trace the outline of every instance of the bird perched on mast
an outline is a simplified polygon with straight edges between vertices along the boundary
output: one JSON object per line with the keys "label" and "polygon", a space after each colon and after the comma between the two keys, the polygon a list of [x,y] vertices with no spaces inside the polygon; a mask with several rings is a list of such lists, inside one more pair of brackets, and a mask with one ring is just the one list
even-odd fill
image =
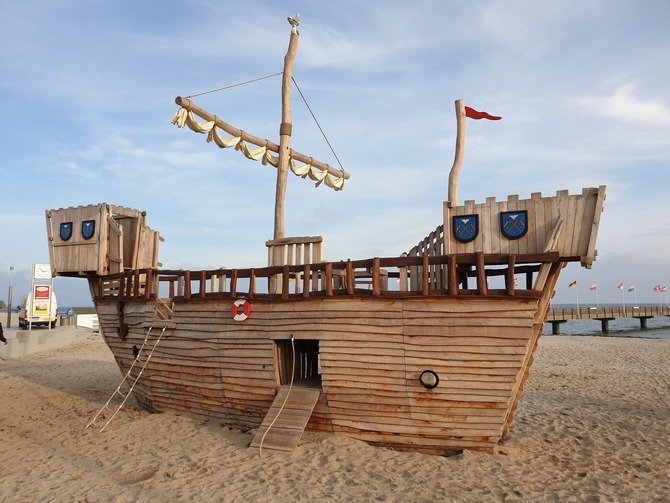
{"label": "bird perched on mast", "polygon": [[292,27],[292,31],[293,33],[297,33],[297,26],[299,26],[300,22],[300,13],[297,13],[296,15],[292,17],[288,17],[287,19],[289,23]]}

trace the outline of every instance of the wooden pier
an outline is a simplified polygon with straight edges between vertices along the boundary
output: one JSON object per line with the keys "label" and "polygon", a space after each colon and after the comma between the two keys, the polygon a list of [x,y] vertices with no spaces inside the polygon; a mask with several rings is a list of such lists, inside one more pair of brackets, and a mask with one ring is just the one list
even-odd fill
{"label": "wooden pier", "polygon": [[647,319],[659,316],[670,316],[670,306],[611,306],[607,307],[590,307],[550,308],[546,322],[552,324],[552,335],[560,335],[560,325],[570,320],[585,319],[594,319],[601,321],[602,331],[606,333],[609,331],[609,321],[620,318],[637,318],[640,322],[640,329],[647,329]]}

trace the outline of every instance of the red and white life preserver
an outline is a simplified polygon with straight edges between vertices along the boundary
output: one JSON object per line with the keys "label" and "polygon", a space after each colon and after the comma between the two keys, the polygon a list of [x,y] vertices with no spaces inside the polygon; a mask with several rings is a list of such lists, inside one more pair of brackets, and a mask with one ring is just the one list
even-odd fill
{"label": "red and white life preserver", "polygon": [[232,318],[236,321],[243,321],[247,319],[251,312],[251,304],[245,299],[241,298],[236,300],[231,307],[231,314]]}

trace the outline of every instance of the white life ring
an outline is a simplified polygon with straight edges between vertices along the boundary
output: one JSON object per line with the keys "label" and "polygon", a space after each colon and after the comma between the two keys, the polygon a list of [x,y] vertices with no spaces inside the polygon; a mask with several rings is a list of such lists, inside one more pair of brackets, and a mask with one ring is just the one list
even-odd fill
{"label": "white life ring", "polygon": [[245,299],[241,298],[236,300],[231,307],[231,314],[232,318],[236,321],[243,321],[247,319],[251,312],[251,304]]}

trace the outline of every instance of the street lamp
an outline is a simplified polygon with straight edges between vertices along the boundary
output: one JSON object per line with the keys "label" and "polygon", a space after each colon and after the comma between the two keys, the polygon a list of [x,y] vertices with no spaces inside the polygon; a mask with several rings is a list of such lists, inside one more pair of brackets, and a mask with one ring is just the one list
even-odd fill
{"label": "street lamp", "polygon": [[11,328],[11,314],[12,302],[13,282],[13,278],[14,268],[12,265],[10,268],[10,273],[9,288],[8,295],[7,318],[7,328]]}

